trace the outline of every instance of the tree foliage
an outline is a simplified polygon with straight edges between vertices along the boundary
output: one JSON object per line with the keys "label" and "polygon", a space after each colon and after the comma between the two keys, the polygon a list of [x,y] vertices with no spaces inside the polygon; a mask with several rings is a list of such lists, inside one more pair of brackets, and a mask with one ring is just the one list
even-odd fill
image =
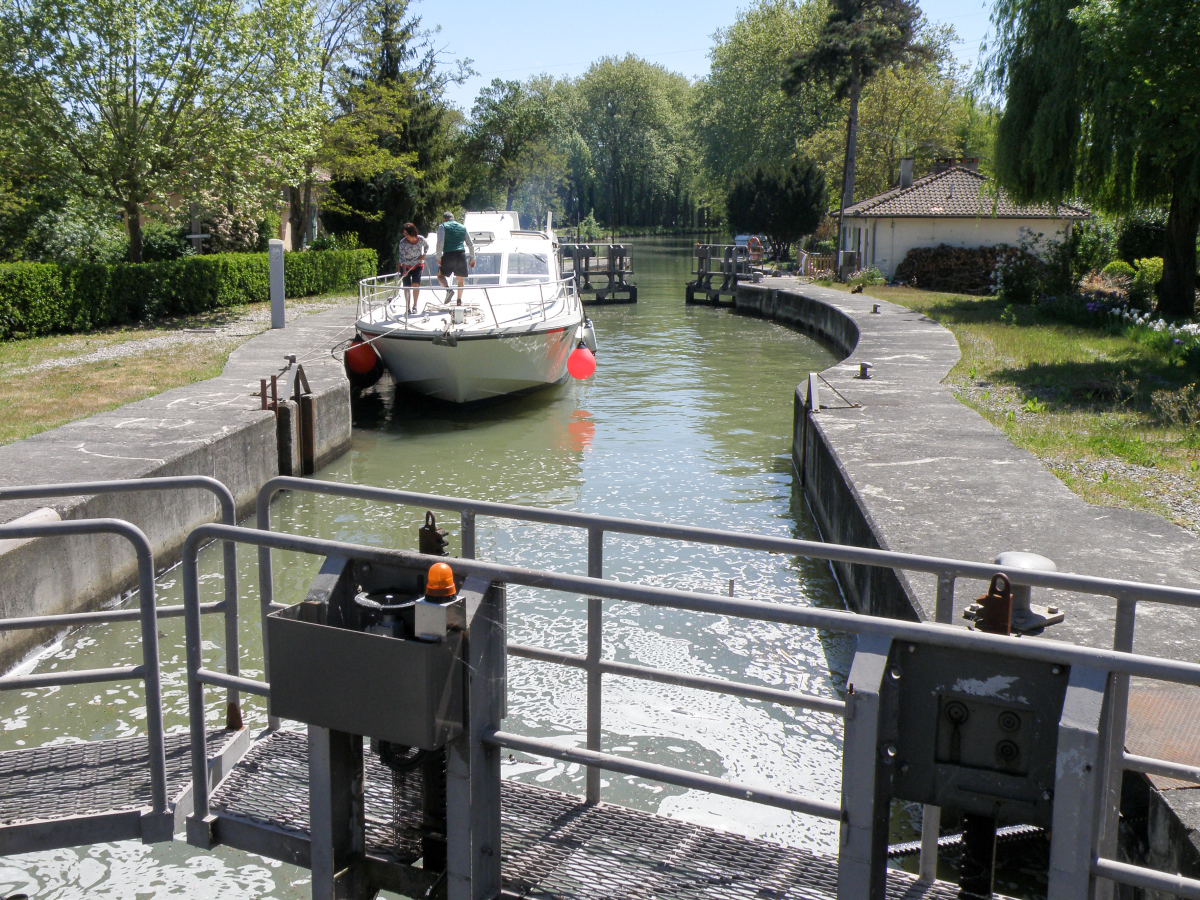
{"label": "tree foliage", "polygon": [[308,65],[309,11],[303,0],[262,0],[250,6],[236,0],[153,0],[0,0],[0,106],[10,127],[20,131],[29,167],[80,195],[110,202],[125,212],[133,261],[141,260],[141,216],[146,204],[207,185],[263,201],[296,166],[295,143],[303,143],[307,122],[293,115],[313,86]]}
{"label": "tree foliage", "polygon": [[496,205],[511,209],[521,188],[538,179],[538,173],[563,168],[563,160],[555,157],[554,148],[550,146],[554,129],[552,104],[536,79],[526,83],[496,79],[481,91],[475,102],[467,131],[464,165],[474,165],[477,169],[474,195],[488,205]]}
{"label": "tree foliage", "polygon": [[784,86],[789,93],[800,94],[809,83],[814,81],[832,86],[836,99],[849,101],[843,185],[841,195],[842,208],[854,203],[857,130],[860,100],[864,85],[877,74],[899,64],[923,62],[931,56],[930,47],[919,39],[920,10],[915,0],[831,0],[829,12],[812,46],[794,56]]}
{"label": "tree foliage", "polygon": [[791,96],[782,87],[791,67],[789,59],[813,47],[826,11],[823,4],[815,2],[796,3],[791,0],[763,0],[738,13],[734,24],[715,33],[709,74],[697,84],[695,92],[695,127],[704,166],[713,182],[723,186],[760,168],[773,169],[787,165],[797,154],[797,149],[839,112],[830,88],[815,81],[807,81]]}
{"label": "tree foliage", "polygon": [[450,180],[456,117],[442,99],[446,88],[458,75],[441,69],[430,38],[420,31],[420,18],[409,14],[409,0],[371,0],[356,47],[355,64],[344,67],[335,94],[335,112],[327,127],[324,162],[331,181],[323,202],[322,222],[331,232],[356,232],[364,245],[376,251],[383,269],[393,268],[402,226],[407,220],[429,228],[443,207],[456,199]]}
{"label": "tree foliage", "polygon": [[1195,313],[1196,241],[1200,225],[1200,4],[1185,0],[1000,0],[994,13],[999,38],[987,65],[992,85],[1004,94],[1005,108],[997,129],[996,172],[999,182],[1020,201],[1057,201],[1077,195],[1110,213],[1129,213],[1157,205],[1169,208],[1163,253],[1164,271],[1158,292],[1160,312],[1186,317]]}
{"label": "tree foliage", "polygon": [[767,173],[760,169],[751,176],[740,179],[729,192],[726,203],[730,223],[735,230],[765,233],[769,238],[777,258],[786,258],[787,248],[801,237],[814,231],[825,213],[826,193],[824,176],[812,161],[792,164],[781,174]]}

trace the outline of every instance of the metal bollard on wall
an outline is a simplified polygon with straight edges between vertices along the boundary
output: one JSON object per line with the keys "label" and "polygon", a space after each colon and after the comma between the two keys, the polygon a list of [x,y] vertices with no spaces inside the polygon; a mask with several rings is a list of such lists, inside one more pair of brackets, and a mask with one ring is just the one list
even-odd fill
{"label": "metal bollard on wall", "polygon": [[[1032,588],[1028,585],[1014,584],[1012,586],[1012,630],[1014,634],[1038,635],[1048,626],[1062,622],[1066,616],[1057,606],[1031,606]],[[1052,560],[1034,553],[1022,551],[1005,551],[996,556],[995,563],[1005,571],[1028,570],[1055,572],[1058,568]]]}

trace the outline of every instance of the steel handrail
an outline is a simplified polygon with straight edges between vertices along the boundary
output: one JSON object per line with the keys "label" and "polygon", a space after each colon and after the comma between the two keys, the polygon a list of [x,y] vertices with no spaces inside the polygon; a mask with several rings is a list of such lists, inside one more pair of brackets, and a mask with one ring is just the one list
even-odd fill
{"label": "steel handrail", "polygon": [[552,758],[627,775],[639,776],[666,783],[809,815],[835,820],[842,818],[840,805],[767,788],[757,787],[743,783],[726,781],[712,776],[640,761],[601,752],[572,747],[563,747],[548,741],[496,730],[491,730],[482,735],[483,742],[489,745]]}
{"label": "steel handrail", "polygon": [[[360,280],[357,318],[361,319],[372,316],[377,310],[383,311],[385,323],[403,322],[407,323],[409,316],[407,302],[403,319],[392,316],[390,309],[401,289],[395,273]],[[553,285],[561,292],[554,297],[564,296],[567,312],[571,311],[571,298],[575,296],[573,276],[556,279],[549,278],[535,282],[520,282],[497,284],[466,284],[461,286],[453,285],[447,288],[423,286],[423,290],[445,290],[471,292],[482,292],[497,328],[501,328],[490,292],[499,289],[528,289],[537,284],[543,307],[543,321],[547,318],[544,290],[546,285]],[[377,295],[386,293],[387,297],[382,299]],[[498,302],[503,303],[503,294]]]}
{"label": "steel handrail", "polygon": [[[237,525],[236,501],[230,489],[217,479],[198,475],[182,475],[149,478],[0,487],[0,500],[38,499],[55,497],[147,492],[182,489],[204,490],[217,497],[223,523]],[[223,545],[224,591],[224,604],[207,604],[202,613],[225,612],[226,670],[233,676],[239,675],[240,656],[238,641],[238,594],[236,548],[231,542]],[[71,614],[72,622],[60,617],[60,624],[86,624],[90,622],[121,621],[126,619],[126,613],[119,611]],[[184,609],[180,606],[162,608],[157,611],[158,618],[171,618],[183,615]],[[240,699],[235,690],[226,697],[231,709],[238,707]]]}
{"label": "steel handrail", "polygon": [[[125,539],[133,546],[137,559],[142,654],[143,660],[140,666],[47,673],[32,675],[0,677],[0,690],[48,686],[107,682],[141,678],[144,684],[152,808],[154,814],[167,814],[168,806],[156,605],[153,550],[146,535],[133,524],[112,517],[71,521],[0,526],[0,540],[109,534]],[[49,627],[54,627],[57,616],[38,617]],[[0,631],[9,630],[0,618]]]}
{"label": "steel handrail", "polygon": [[[962,577],[987,581],[1000,570],[999,566],[792,539],[763,537],[717,530],[567,512],[352,485],[321,484],[273,479],[259,493],[260,520],[269,528],[269,504],[274,492],[285,487],[354,498],[458,510],[462,520],[463,556],[474,557],[476,514],[585,528],[589,535],[589,575],[601,575],[603,532],[608,531],[798,555],[827,561],[923,572],[937,576],[936,620],[948,624],[952,618],[955,581]],[[1012,583],[1114,597],[1117,602],[1114,651],[1133,652],[1133,627],[1138,602],[1155,602],[1193,607],[1200,606],[1200,591],[1067,573],[1015,570],[1007,574]],[[607,673],[601,655],[602,612],[598,601],[589,601],[588,650],[585,668],[588,674],[588,748],[598,751],[600,736],[600,676]],[[1122,739],[1109,741],[1110,795],[1119,798],[1122,771],[1128,767],[1122,754],[1126,720],[1128,677],[1117,675],[1111,692],[1109,730]],[[269,597],[271,589],[270,550],[259,548],[261,586]],[[588,800],[599,800],[599,771],[588,769]],[[1107,804],[1106,829],[1111,829],[1119,799]],[[935,816],[923,836],[923,842],[933,844]],[[1165,760],[1148,760],[1152,764],[1171,769],[1180,764]],[[928,875],[933,863],[923,858],[921,873]],[[554,653],[544,648],[528,648],[532,651]],[[1106,831],[1105,848],[1114,832]],[[927,818],[936,811],[929,807]]]}
{"label": "steel handrail", "polygon": [[993,563],[982,563],[867,548],[690,526],[468,499],[374,487],[278,476],[267,481],[259,491],[257,502],[259,528],[270,529],[269,504],[276,493],[286,489],[349,498],[427,507],[503,518],[683,541],[801,556],[814,559],[989,581],[996,573],[1003,573],[1015,584],[1200,608],[1200,590],[1162,586],[1070,573],[1015,569],[1009,571]]}
{"label": "steel handrail", "polygon": [[[1056,664],[1089,666],[1107,672],[1200,686],[1200,665],[1069,644],[1052,640],[1024,641],[932,623],[914,623],[835,610],[800,607],[634,584],[459,558],[453,565],[468,574],[493,582],[521,585],[576,594],[845,633],[883,635],[895,640]],[[210,524],[197,527],[183,545],[183,575],[187,630],[188,680],[197,817],[202,821],[208,810],[208,795],[204,777],[207,767],[204,727],[203,685],[227,683],[228,678],[203,668],[199,622],[198,547],[208,539],[231,540],[267,548],[346,558],[384,565],[423,566],[441,558],[407,551],[381,548],[255,529]],[[622,758],[586,750],[588,765],[610,768]],[[269,683],[240,679],[243,689],[269,693]],[[690,777],[695,774],[672,769],[672,777]],[[787,802],[821,803],[787,795]],[[647,764],[631,761],[648,775]]]}
{"label": "steel handrail", "polygon": [[[849,611],[797,606],[637,584],[455,557],[453,564],[469,574],[498,582],[717,615],[853,634],[878,635],[951,649],[970,650],[1041,662],[1087,665],[1115,673],[1200,687],[1200,664],[1072,644],[1045,638],[1029,642],[930,622],[914,622],[857,614]],[[322,555],[346,556],[383,565],[420,566],[443,559],[406,550],[389,549],[249,528],[210,524],[198,526],[187,540],[224,539],[268,548]]]}

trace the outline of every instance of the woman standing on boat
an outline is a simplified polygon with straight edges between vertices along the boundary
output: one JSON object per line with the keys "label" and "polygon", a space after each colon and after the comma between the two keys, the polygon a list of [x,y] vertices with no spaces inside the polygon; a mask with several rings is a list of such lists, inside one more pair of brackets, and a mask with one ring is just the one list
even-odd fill
{"label": "woman standing on boat", "polygon": [[403,225],[403,235],[398,248],[398,269],[397,274],[401,275],[402,284],[405,289],[406,307],[407,312],[416,313],[425,258],[428,253],[428,244],[424,237],[420,236],[416,225],[410,222]]}

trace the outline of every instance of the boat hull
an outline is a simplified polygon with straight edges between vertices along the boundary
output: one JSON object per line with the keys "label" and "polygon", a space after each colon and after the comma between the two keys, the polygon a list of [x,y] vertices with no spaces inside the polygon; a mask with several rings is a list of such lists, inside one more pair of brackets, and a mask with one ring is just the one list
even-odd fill
{"label": "boat hull", "polygon": [[480,335],[460,335],[455,346],[434,342],[432,335],[407,333],[371,328],[360,322],[360,332],[375,346],[396,383],[406,388],[447,402],[462,403],[491,399],[561,383],[567,376],[567,358],[576,344],[577,324],[543,331],[527,331]]}

